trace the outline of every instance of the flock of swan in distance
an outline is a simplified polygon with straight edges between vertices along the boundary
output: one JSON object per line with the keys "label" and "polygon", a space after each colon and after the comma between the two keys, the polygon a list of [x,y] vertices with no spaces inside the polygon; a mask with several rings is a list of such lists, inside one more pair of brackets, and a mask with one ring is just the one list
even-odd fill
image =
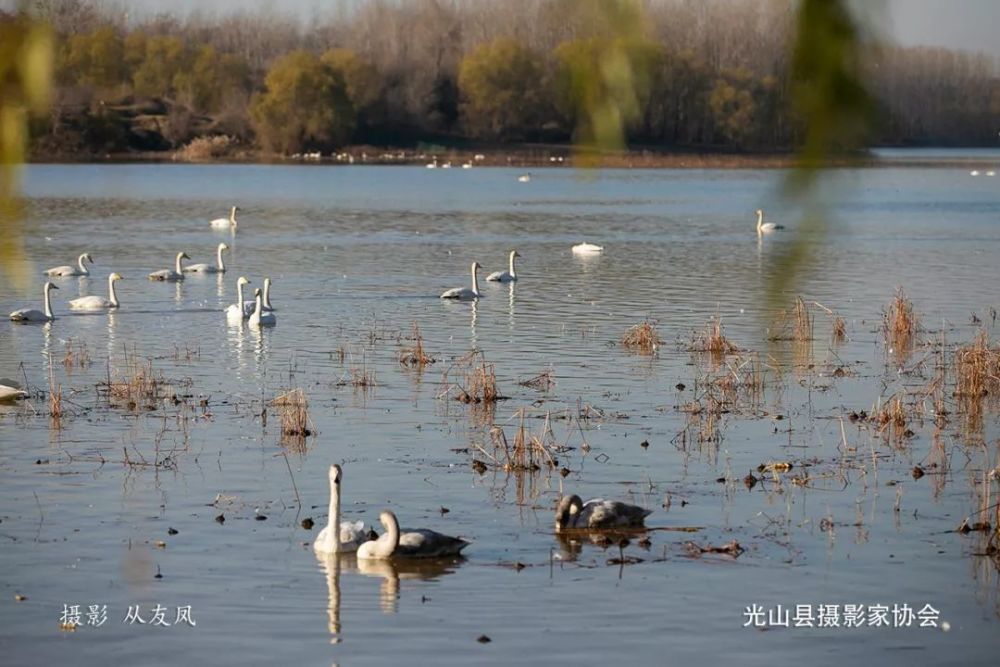
{"label": "flock of swan in distance", "polygon": [[[384,531],[381,537],[366,528],[363,521],[342,521],[340,507],[343,470],[336,464],[329,467],[330,498],[328,524],[319,534],[313,545],[316,552],[322,554],[355,553],[359,560],[382,560],[394,558],[436,558],[459,557],[469,541],[427,529],[401,529],[396,515],[388,510],[381,511],[379,519]],[[653,511],[616,500],[595,499],[584,502],[577,494],[562,497],[556,511],[555,532],[579,530],[644,529],[644,519]],[[236,282],[237,301],[224,310],[229,323],[247,323],[254,328],[274,326],[276,318],[270,299],[271,278],[264,278],[263,289],[255,288],[253,300],[244,300],[244,289],[251,281],[241,275]],[[177,252],[174,268],[151,272],[148,277],[152,281],[177,282],[185,280],[185,273],[222,274],[226,272],[224,254],[230,247],[225,242],[217,244],[216,265],[204,263],[183,266],[183,259],[190,259],[186,252]],[[70,309],[94,311],[117,309],[120,305],[115,289],[115,283],[125,278],[114,271],[108,277],[109,297],[87,296],[69,301]],[[49,292],[59,287],[50,281],[44,284],[44,311],[23,308],[10,314],[10,320],[20,322],[48,322],[54,319]],[[452,288],[441,294],[442,299],[472,300],[481,298],[478,280],[479,263],[474,261],[471,265],[471,287]],[[76,267],[68,265],[45,270],[46,277],[90,276],[87,263],[95,263],[89,252],[79,255]],[[508,283],[518,281],[515,260],[521,256],[515,249],[509,253],[508,270],[488,274],[486,281]],[[2,379],[0,383],[0,400],[24,399],[27,395],[14,380]],[[210,221],[211,228],[236,230],[238,207],[233,206],[228,217]],[[605,246],[585,242],[572,246],[571,251],[578,255],[597,255],[604,252]],[[757,210],[757,235],[763,235],[785,228],[763,220],[763,210]],[[531,174],[525,174],[517,180],[528,183]]]}

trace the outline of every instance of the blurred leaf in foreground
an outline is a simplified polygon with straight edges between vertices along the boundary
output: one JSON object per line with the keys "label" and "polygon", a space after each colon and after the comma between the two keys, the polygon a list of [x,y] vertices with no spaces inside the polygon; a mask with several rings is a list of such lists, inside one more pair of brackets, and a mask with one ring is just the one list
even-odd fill
{"label": "blurred leaf in foreground", "polygon": [[810,259],[810,249],[827,230],[827,215],[815,195],[821,170],[830,165],[831,158],[835,157],[841,162],[863,146],[874,117],[874,105],[862,77],[862,41],[860,31],[847,0],[801,0],[798,7],[796,31],[791,63],[795,112],[803,125],[804,134],[795,169],[790,171],[784,182],[784,193],[787,198],[800,201],[804,214],[790,245],[773,267],[768,298],[774,306],[783,299],[782,291],[793,287],[800,272]]}
{"label": "blurred leaf in foreground", "polygon": [[44,112],[48,108],[53,66],[53,40],[49,26],[33,21],[22,13],[15,15],[0,15],[0,270],[7,280],[22,288],[29,282],[30,267],[23,253],[21,233],[21,204],[18,196],[17,171],[25,159],[28,140],[28,114]]}

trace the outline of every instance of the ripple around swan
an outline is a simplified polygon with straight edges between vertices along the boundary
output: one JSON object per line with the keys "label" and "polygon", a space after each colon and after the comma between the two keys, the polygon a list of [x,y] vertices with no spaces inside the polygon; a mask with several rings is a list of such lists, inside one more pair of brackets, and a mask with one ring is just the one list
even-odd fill
{"label": "ripple around swan", "polygon": [[[50,429],[42,401],[36,418],[0,406],[0,566],[7,586],[30,597],[0,628],[0,641],[13,662],[140,662],[153,655],[227,663],[279,652],[316,661],[382,664],[403,653],[415,662],[468,663],[470,651],[483,647],[499,663],[561,647],[549,662],[579,665],[613,645],[636,659],[705,659],[707,635],[719,652],[800,660],[835,652],[840,659],[878,651],[892,665],[906,664],[900,641],[937,655],[983,656],[995,628],[995,573],[970,575],[968,545],[950,534],[971,505],[963,472],[950,474],[942,492],[909,480],[908,470],[931,450],[924,430],[906,450],[887,452],[876,483],[855,478],[846,491],[738,492],[714,481],[731,472],[737,479],[766,460],[840,458],[840,421],[831,417],[878,401],[885,361],[876,330],[895,287],[904,286],[928,328],[955,341],[973,336],[972,312],[988,324],[1000,273],[1000,198],[988,182],[951,169],[895,168],[837,171],[823,194],[831,220],[829,234],[807,238],[813,259],[794,292],[835,310],[848,321],[849,343],[831,350],[828,319],[817,310],[815,364],[867,364],[842,382],[788,372],[786,392],[768,395],[768,408],[788,418],[726,419],[715,449],[691,440],[689,415],[678,410],[698,392],[696,362],[686,343],[714,317],[721,317],[730,338],[774,367],[796,361],[794,345],[769,342],[771,271],[793,236],[797,211],[773,202],[784,173],[776,170],[611,170],[592,177],[557,169],[534,171],[530,184],[517,183],[518,170],[173,165],[36,165],[26,169],[26,250],[39,270],[93,252],[94,277],[60,279],[51,326],[0,326],[0,377],[23,377],[36,387],[62,385],[68,410],[62,430]],[[344,516],[374,521],[383,506],[395,510],[404,525],[421,525],[472,538],[468,561],[431,572],[326,570],[303,545],[316,536],[299,528],[302,518],[325,519],[327,467],[332,461],[345,465]],[[473,475],[467,463],[490,440],[473,407],[440,397],[460,373],[454,361],[475,347],[494,363],[502,394],[494,419],[511,439],[524,407],[527,427],[538,433],[547,413],[571,476]],[[657,531],[639,567],[606,567],[619,552],[588,545],[565,555],[551,535],[552,507],[559,489],[627,497],[655,509],[654,526],[704,526],[696,535]],[[960,633],[788,632],[740,634],[743,608],[755,604],[908,602],[941,606]],[[151,361],[178,392],[195,397],[185,414],[105,409],[93,386],[124,370],[126,356]],[[270,275],[279,324],[261,333],[225,321],[240,274],[257,287]],[[193,605],[199,628],[158,633],[120,624],[128,604]],[[299,448],[282,437],[271,398],[291,386],[305,389],[316,436]],[[441,290],[466,284],[471,259],[490,271],[506,268],[509,250],[520,252],[516,285],[483,284],[479,303],[441,303]],[[190,275],[180,284],[151,283],[145,274],[172,265],[176,251],[210,263],[220,239],[230,244],[225,275]],[[63,604],[109,604],[109,626],[48,643]],[[625,353],[618,345],[624,329],[646,318],[656,319],[664,343],[654,358]],[[116,285],[123,308],[112,314],[68,312],[66,298],[103,292],[112,269],[127,278]],[[688,537],[701,543],[746,542],[753,550],[736,563],[690,558],[680,545]],[[435,362],[420,373],[397,362],[415,321]],[[38,304],[41,277],[24,291],[0,284],[0,313]],[[759,207],[791,229],[757,241],[753,211]],[[207,227],[235,203],[242,209],[236,234]],[[568,428],[565,415],[588,405],[607,417]],[[599,257],[573,256],[569,247],[584,240],[608,247]],[[556,385],[546,393],[518,383],[550,370]],[[902,513],[892,511],[895,488],[904,489]],[[836,520],[832,534],[816,528],[827,514]],[[358,373],[374,377],[374,387],[353,386]],[[141,465],[165,457],[177,465],[157,469]],[[495,638],[487,648],[473,642],[483,632]],[[958,436],[945,436],[966,457]]]}

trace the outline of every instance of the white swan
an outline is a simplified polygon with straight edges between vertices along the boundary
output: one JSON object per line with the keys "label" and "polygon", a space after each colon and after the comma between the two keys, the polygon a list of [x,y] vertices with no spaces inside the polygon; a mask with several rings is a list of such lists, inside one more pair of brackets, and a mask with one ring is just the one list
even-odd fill
{"label": "white swan", "polygon": [[400,529],[396,516],[390,510],[385,510],[380,513],[380,520],[386,532],[376,540],[366,542],[357,548],[357,559],[385,559],[393,557],[406,558],[440,558],[458,556],[470,542],[460,538],[448,536],[429,529]]}
{"label": "white swan", "polygon": [[185,252],[180,252],[176,254],[175,263],[175,270],[166,269],[154,272],[149,274],[149,279],[153,281],[160,281],[175,282],[185,280],[184,271],[182,264],[182,259],[191,259]]}
{"label": "white swan", "polygon": [[116,293],[115,282],[124,279],[119,273],[114,272],[109,275],[108,281],[109,291],[109,298],[105,298],[97,295],[86,296],[68,301],[69,308],[76,310],[99,310],[114,309],[120,306]]}
{"label": "white swan", "polygon": [[334,463],[329,469],[330,496],[328,525],[322,529],[313,545],[315,551],[329,554],[354,552],[361,545],[369,540],[362,521],[352,522],[341,522],[340,513],[340,483],[342,476],[342,468]]}
{"label": "white swan", "polygon": [[268,327],[276,325],[276,316],[272,313],[263,312],[262,297],[262,292],[258,287],[254,292],[256,304],[253,312],[248,319],[248,325],[253,328]]}
{"label": "white swan", "polygon": [[237,206],[232,206],[230,214],[228,218],[218,218],[210,221],[210,226],[214,228],[229,228],[231,227],[235,229],[237,226],[236,214],[239,209]]}
{"label": "white swan", "polygon": [[252,310],[248,312],[245,307],[247,303],[251,303],[255,304],[255,302],[246,302],[243,298],[243,286],[251,284],[248,278],[241,276],[237,282],[237,299],[235,303],[229,305],[226,310],[227,319],[232,321],[241,322],[252,314]]}
{"label": "white swan", "polygon": [[764,213],[761,208],[756,210],[757,220],[756,229],[758,234],[769,233],[779,230],[783,230],[784,226],[782,225],[768,222],[767,224],[763,222]]}
{"label": "white swan", "polygon": [[223,252],[229,250],[229,246],[223,242],[217,246],[217,260],[216,265],[204,263],[193,264],[183,268],[184,272],[211,273],[225,273],[226,269],[223,258]]}
{"label": "white swan", "polygon": [[5,378],[0,378],[0,402],[8,401],[12,401],[28,397],[28,393],[22,390],[18,382]]}
{"label": "white swan", "polygon": [[513,282],[517,281],[517,275],[515,269],[515,258],[520,256],[518,252],[515,250],[510,252],[509,259],[509,267],[508,271],[500,271],[492,273],[486,277],[486,281],[503,282]]}
{"label": "white swan", "polygon": [[44,312],[36,309],[21,309],[10,313],[9,317],[11,321],[22,322],[48,322],[55,319],[51,308],[50,293],[51,289],[60,289],[51,282],[46,282],[43,289],[44,293]]}
{"label": "white swan", "polygon": [[642,527],[645,517],[651,514],[651,510],[617,501],[598,499],[589,500],[584,504],[578,495],[563,496],[557,508],[555,522],[556,531],[568,529],[588,529],[593,530],[630,527],[635,528]]}
{"label": "white swan", "polygon": [[969,172],[970,177],[971,176],[979,176],[979,171],[977,170],[973,170]]}
{"label": "white swan", "polygon": [[478,279],[477,272],[481,267],[477,262],[473,262],[471,266],[472,288],[453,288],[441,294],[440,298],[445,299],[471,300],[480,298],[481,294],[478,288]]}
{"label": "white swan", "polygon": [[572,246],[572,252],[576,254],[596,254],[603,253],[605,247],[585,242]]}
{"label": "white swan", "polygon": [[528,173],[521,175],[518,177],[518,181],[524,183],[530,182],[531,178],[531,175],[529,171]]}
{"label": "white swan", "polygon": [[84,253],[78,256],[78,266],[76,267],[69,265],[60,266],[51,268],[45,271],[44,275],[53,277],[90,276],[89,268],[83,263],[86,261],[91,263],[95,262],[89,253]]}
{"label": "white swan", "polygon": [[[269,277],[265,277],[263,284],[263,313],[273,312],[275,310],[271,304],[269,294],[270,294],[271,280]],[[243,301],[243,309],[244,319],[248,318],[253,312],[256,306],[256,301],[251,299]]]}
{"label": "white swan", "polygon": [[989,170],[985,172],[985,174],[986,176],[991,177],[995,176],[995,171],[993,170]]}

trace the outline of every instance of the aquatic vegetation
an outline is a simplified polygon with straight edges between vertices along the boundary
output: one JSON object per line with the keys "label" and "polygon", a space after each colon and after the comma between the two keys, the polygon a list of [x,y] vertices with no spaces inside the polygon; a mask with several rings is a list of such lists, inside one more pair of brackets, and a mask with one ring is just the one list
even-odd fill
{"label": "aquatic vegetation", "polygon": [[423,343],[423,339],[418,325],[416,321],[412,322],[411,346],[403,348],[400,352],[398,360],[401,365],[416,368],[422,370],[426,365],[435,363],[435,359],[426,353]]}
{"label": "aquatic vegetation", "polygon": [[717,316],[711,319],[705,330],[694,335],[687,350],[695,352],[708,352],[717,357],[737,353],[740,349],[724,335],[721,318]]}
{"label": "aquatic vegetation", "polygon": [[790,311],[783,311],[779,314],[772,333],[768,337],[771,341],[792,340],[799,342],[813,341],[813,319],[806,304],[801,296],[797,296],[794,305]]}
{"label": "aquatic vegetation", "polygon": [[281,432],[283,436],[298,437],[304,438],[313,434],[314,430],[309,414],[309,405],[304,390],[297,388],[282,393],[271,400],[270,405],[277,409],[281,426]]}
{"label": "aquatic vegetation", "polygon": [[662,341],[656,328],[656,322],[647,320],[630,328],[622,335],[621,340],[622,346],[629,350],[648,355],[654,354],[659,348],[662,343]]}
{"label": "aquatic vegetation", "polygon": [[916,335],[920,326],[911,301],[906,296],[901,286],[897,291],[887,310],[883,313],[883,330],[886,343],[897,359],[902,360],[906,358],[916,343]]}
{"label": "aquatic vegetation", "polygon": [[498,389],[496,380],[495,365],[486,361],[485,356],[481,351],[473,351],[457,363],[464,366],[464,382],[458,385],[458,393],[456,399],[464,403],[481,404],[491,404],[503,398]]}
{"label": "aquatic vegetation", "polygon": [[65,343],[65,351],[62,363],[68,374],[75,368],[84,368],[90,365],[91,359],[86,343],[82,341],[77,341],[74,345],[74,338],[69,338]]}

